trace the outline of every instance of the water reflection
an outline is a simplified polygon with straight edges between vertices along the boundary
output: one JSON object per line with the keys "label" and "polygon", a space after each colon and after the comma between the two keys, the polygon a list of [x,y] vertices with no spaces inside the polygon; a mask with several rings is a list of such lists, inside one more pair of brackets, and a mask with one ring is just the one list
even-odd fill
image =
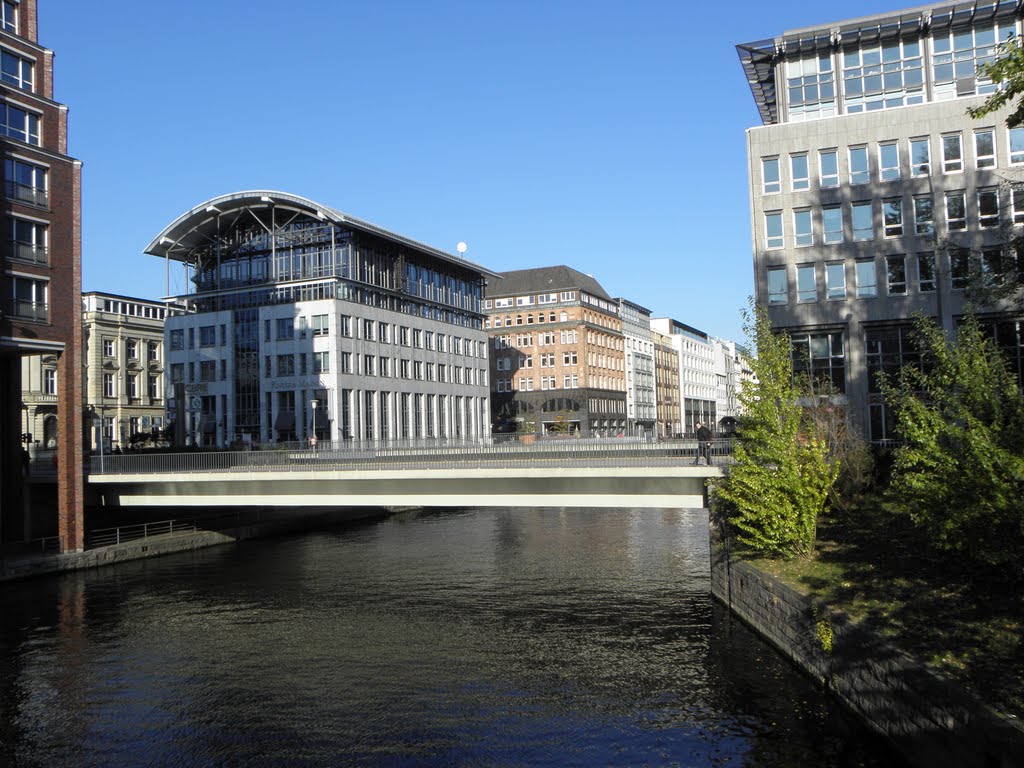
{"label": "water reflection", "polygon": [[4,620],[0,635],[0,761],[29,765],[663,765],[890,765],[893,761],[874,740],[709,599],[706,520],[701,513],[676,510],[479,510],[402,516],[380,523],[194,553],[11,586],[0,597]]}

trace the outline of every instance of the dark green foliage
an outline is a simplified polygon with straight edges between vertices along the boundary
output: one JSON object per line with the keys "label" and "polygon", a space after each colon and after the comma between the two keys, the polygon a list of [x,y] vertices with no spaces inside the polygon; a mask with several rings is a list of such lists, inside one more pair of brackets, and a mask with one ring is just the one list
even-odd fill
{"label": "dark green foliage", "polygon": [[[1024,51],[1018,38],[1011,38],[999,46],[996,61],[978,66],[978,73],[994,82],[1003,84],[1000,89],[986,98],[982,105],[966,109],[969,116],[976,119],[982,117],[1007,105],[1024,96]],[[1007,126],[1014,127],[1024,124],[1024,103],[1017,103],[1014,110],[1007,119]]]}

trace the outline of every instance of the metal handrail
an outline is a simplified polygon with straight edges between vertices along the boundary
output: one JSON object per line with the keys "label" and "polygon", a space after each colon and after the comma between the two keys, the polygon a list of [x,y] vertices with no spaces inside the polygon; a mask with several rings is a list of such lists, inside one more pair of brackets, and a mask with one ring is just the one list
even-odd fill
{"label": "metal handrail", "polygon": [[[321,442],[314,448],[304,444],[292,443],[248,451],[197,451],[181,453],[130,453],[91,457],[90,474],[98,475],[180,474],[271,470],[280,471],[323,470],[335,471],[377,469],[456,469],[506,467],[522,468],[560,464],[566,466],[624,467],[677,465],[694,461],[698,456],[698,442],[692,439],[653,441],[633,437],[593,439],[551,439],[490,441],[486,443],[458,440],[366,442],[349,441]],[[732,439],[712,440],[712,457],[727,460],[732,452]]]}
{"label": "metal handrail", "polygon": [[[201,530],[214,531],[237,526],[242,523],[242,511],[235,511],[211,516],[174,519],[134,524],[88,531],[85,538],[85,549],[92,549],[173,534],[194,533]],[[247,510],[246,516],[255,521],[260,520],[260,509]]]}

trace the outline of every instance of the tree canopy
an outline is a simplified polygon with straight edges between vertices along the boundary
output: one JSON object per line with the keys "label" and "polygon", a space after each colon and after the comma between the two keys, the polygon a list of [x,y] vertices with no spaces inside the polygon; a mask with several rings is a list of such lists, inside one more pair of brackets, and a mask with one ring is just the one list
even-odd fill
{"label": "tree canopy", "polygon": [[985,116],[1009,104],[1017,102],[1014,111],[1007,117],[1007,125],[1012,128],[1024,124],[1024,102],[1019,101],[1024,95],[1024,49],[1019,38],[1013,37],[1004,42],[998,47],[997,57],[994,61],[978,66],[978,73],[996,83],[1001,83],[1000,89],[988,96],[980,106],[967,108],[967,114],[976,119]]}

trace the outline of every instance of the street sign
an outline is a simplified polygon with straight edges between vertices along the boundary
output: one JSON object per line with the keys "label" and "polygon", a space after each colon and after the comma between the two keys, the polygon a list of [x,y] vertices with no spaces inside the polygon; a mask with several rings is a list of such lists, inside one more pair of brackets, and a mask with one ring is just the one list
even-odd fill
{"label": "street sign", "polygon": [[202,407],[202,398],[198,396],[194,396],[190,398],[190,410],[195,411],[200,411]]}

